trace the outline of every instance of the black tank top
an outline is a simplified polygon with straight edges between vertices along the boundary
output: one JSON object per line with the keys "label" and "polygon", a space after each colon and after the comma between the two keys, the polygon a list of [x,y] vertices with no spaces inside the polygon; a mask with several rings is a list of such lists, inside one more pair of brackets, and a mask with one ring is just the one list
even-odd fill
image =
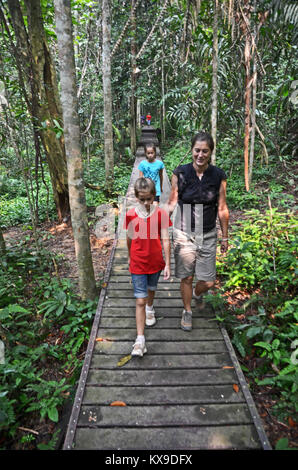
{"label": "black tank top", "polygon": [[203,233],[209,232],[211,230],[216,227],[216,220],[218,209],[218,204],[219,192],[221,181],[227,179],[225,172],[221,169],[210,164],[209,165],[203,174],[201,181],[197,176],[192,162],[178,167],[172,172],[178,177],[178,204],[181,211],[181,222],[179,222],[179,226],[180,230],[187,231],[186,228],[187,224],[183,215],[183,205],[185,214],[185,208],[191,206],[191,231],[196,232],[198,228],[195,225],[195,205],[202,205],[203,225]]}

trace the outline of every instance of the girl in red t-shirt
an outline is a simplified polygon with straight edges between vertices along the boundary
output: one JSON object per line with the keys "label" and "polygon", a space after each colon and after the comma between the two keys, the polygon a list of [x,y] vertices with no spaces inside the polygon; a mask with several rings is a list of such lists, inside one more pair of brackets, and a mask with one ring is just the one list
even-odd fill
{"label": "girl in red t-shirt", "polygon": [[[137,337],[131,354],[134,356],[143,356],[147,351],[144,334],[145,324],[150,327],[156,323],[155,312],[153,306],[153,302],[160,274],[164,269],[164,279],[167,280],[170,276],[170,244],[168,228],[172,223],[168,215],[164,210],[153,204],[156,193],[154,182],[148,178],[138,178],[134,187],[138,204],[135,208],[128,211],[125,220],[125,227],[127,231],[127,243],[129,259],[129,270],[131,274],[134,291],[134,295],[136,299],[136,321]],[[162,246],[164,250],[165,261],[162,252]]]}

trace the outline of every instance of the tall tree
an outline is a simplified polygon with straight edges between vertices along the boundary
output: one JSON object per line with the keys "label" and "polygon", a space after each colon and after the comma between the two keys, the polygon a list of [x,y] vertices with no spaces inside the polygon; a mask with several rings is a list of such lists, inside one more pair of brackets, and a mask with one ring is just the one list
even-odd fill
{"label": "tall tree", "polygon": [[1,223],[0,226],[0,254],[3,255],[5,254],[6,250],[6,246],[5,241],[1,227]]}
{"label": "tall tree", "polygon": [[244,100],[245,104],[244,131],[244,167],[245,187],[248,192],[250,188],[249,181],[249,147],[251,127],[251,88],[253,79],[251,75],[251,60],[252,44],[250,30],[250,23],[249,19],[251,10],[250,0],[244,0],[244,7],[243,9],[240,3],[239,5],[242,17],[242,29],[245,36],[244,57],[245,79],[245,87]]}
{"label": "tall tree", "polygon": [[132,153],[135,154],[136,152],[136,100],[135,96],[136,84],[136,19],[135,8],[136,0],[132,0],[131,7],[131,34],[132,32],[131,41],[131,95],[130,114],[131,118],[130,127],[130,145]]}
{"label": "tall tree", "polygon": [[[255,144],[256,120],[257,93],[257,64],[256,51],[254,47],[253,54],[253,65],[252,74],[253,78],[252,87],[252,98],[251,121],[251,137],[249,157],[248,180],[249,187],[251,184],[252,175],[253,169],[254,158]],[[257,30],[256,19],[254,25],[254,44],[256,48],[257,42]],[[254,0],[253,4],[254,8],[254,13],[256,13],[256,0]]]}
{"label": "tall tree", "polygon": [[56,29],[58,41],[59,60],[60,64],[61,98],[63,113],[65,142],[68,171],[68,175],[69,195],[73,233],[75,242],[75,248],[78,267],[78,274],[81,297],[84,299],[92,299],[96,297],[96,287],[91,253],[86,204],[83,174],[83,169],[81,153],[80,132],[78,109],[76,75],[73,42],[70,0],[55,0]]}
{"label": "tall tree", "polygon": [[102,49],[102,65],[103,87],[104,113],[104,139],[105,161],[105,170],[106,180],[105,185],[107,193],[111,193],[113,186],[114,162],[113,137],[112,116],[112,99],[111,76],[111,45],[110,0],[102,0],[102,38],[103,42]]}
{"label": "tall tree", "polygon": [[[45,33],[41,9],[40,0],[25,0],[27,27],[24,21],[24,17],[19,0],[7,0],[17,45],[14,49],[19,71],[19,76],[25,87],[26,103],[31,116],[36,135],[40,138],[46,155],[53,189],[53,193],[59,220],[69,214],[69,205],[67,181],[67,169],[64,142],[63,137],[57,138],[55,130],[57,126],[62,125],[62,114],[55,69]],[[2,21],[5,16],[2,14]]]}
{"label": "tall tree", "polygon": [[215,165],[216,161],[217,125],[217,113],[218,77],[217,73],[218,69],[218,0],[214,0],[213,3],[214,12],[213,15],[213,41],[212,64],[212,93],[211,116],[211,134],[213,138],[214,142],[214,149],[212,155],[212,164]]}

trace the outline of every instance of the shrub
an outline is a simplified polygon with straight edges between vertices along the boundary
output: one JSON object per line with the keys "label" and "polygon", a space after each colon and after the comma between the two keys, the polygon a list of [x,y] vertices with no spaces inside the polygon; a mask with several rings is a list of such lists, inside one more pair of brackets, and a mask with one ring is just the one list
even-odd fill
{"label": "shrub", "polygon": [[17,428],[27,415],[39,413],[41,420],[46,418],[58,422],[60,409],[72,388],[82,361],[81,352],[89,337],[93,314],[96,310],[96,301],[83,302],[75,295],[73,287],[69,281],[52,277],[52,254],[46,252],[34,253],[21,244],[13,250],[8,248],[6,255],[0,259],[0,336],[5,345],[5,363],[0,365],[0,428],[8,438],[14,435]]}
{"label": "shrub", "polygon": [[[256,383],[260,385],[271,385],[280,397],[274,409],[280,418],[284,418],[295,415],[298,411],[298,362],[293,348],[298,346],[297,308],[298,302],[295,295],[297,291],[297,221],[293,213],[289,211],[284,213],[273,210],[263,215],[257,210],[245,211],[245,218],[233,227],[232,245],[225,258],[219,259],[218,270],[224,282],[224,290],[230,290],[236,288],[245,289],[254,293],[243,306],[245,319],[241,324],[237,324],[234,317],[225,316],[225,320],[232,336],[232,341],[242,357],[252,354],[262,359],[258,368],[253,373]],[[253,314],[247,314],[246,310],[249,305],[254,308]]]}

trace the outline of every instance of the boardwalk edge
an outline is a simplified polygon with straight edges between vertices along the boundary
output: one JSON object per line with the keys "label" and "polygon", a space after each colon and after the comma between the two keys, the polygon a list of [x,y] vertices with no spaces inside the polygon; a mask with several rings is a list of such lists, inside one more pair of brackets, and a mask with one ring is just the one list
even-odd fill
{"label": "boardwalk edge", "polygon": [[235,369],[236,374],[238,379],[252,418],[262,446],[263,450],[273,450],[269,442],[266,434],[263,427],[262,423],[250,392],[247,383],[233,347],[228,334],[224,327],[220,327],[220,329],[229,352]]}

